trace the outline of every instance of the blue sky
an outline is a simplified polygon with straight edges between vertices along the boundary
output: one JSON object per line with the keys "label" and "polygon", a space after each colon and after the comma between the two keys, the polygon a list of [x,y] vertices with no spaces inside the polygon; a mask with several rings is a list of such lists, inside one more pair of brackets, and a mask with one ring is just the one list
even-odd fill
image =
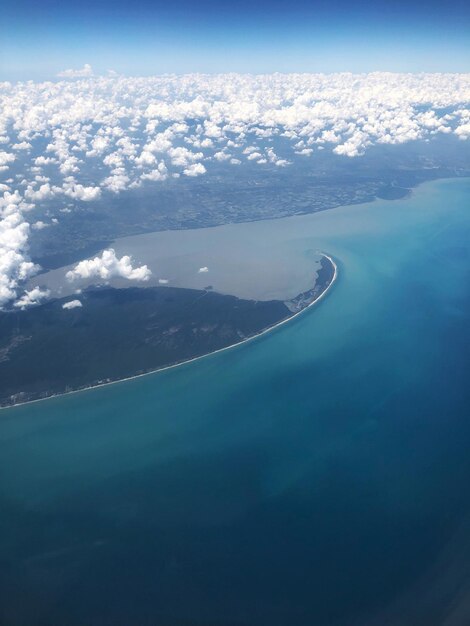
{"label": "blue sky", "polygon": [[62,68],[78,68],[89,62],[98,73],[111,69],[130,75],[144,75],[169,72],[280,72],[391,71],[470,71],[470,3],[458,0],[449,3],[394,0],[358,1],[334,0],[318,2],[291,0],[216,2],[212,0],[153,2],[142,0],[127,1],[113,0],[72,2],[53,0],[3,0],[0,11],[0,79],[16,80],[53,78]]}

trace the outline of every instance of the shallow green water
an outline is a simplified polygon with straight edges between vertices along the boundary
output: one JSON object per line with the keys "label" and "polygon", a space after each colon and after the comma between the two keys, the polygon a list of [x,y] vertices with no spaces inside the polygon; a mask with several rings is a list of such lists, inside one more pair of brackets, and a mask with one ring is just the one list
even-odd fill
{"label": "shallow green water", "polygon": [[460,624],[455,611],[465,611],[462,600],[449,608],[458,588],[465,599],[470,578],[464,566],[470,546],[470,513],[469,309],[470,180],[453,180],[422,185],[409,199],[341,208],[306,217],[244,225],[294,255],[326,250],[338,263],[340,276],[326,298],[309,312],[261,339],[167,372],[0,412],[0,622],[8,624],[155,624],[159,626],[260,624],[290,626],[377,624]]}

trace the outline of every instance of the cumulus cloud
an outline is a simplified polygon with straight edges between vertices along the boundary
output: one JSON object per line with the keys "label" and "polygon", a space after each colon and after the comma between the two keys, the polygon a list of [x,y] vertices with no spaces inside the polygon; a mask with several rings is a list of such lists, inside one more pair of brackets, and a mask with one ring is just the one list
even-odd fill
{"label": "cumulus cloud", "polygon": [[[106,178],[103,182],[103,186],[114,193],[118,193],[126,189],[130,179],[126,174],[124,168],[117,168],[112,175]],[[90,191],[87,192],[87,198],[92,200],[99,196],[100,192],[99,188],[94,188],[93,195],[97,195],[90,198]],[[80,198],[84,200],[84,197]]]}
{"label": "cumulus cloud", "polygon": [[459,139],[465,140],[469,138],[470,136],[470,119],[468,123],[462,123],[455,131]]}
{"label": "cumulus cloud", "polygon": [[27,255],[28,241],[30,226],[23,216],[23,212],[27,207],[18,191],[13,192],[5,191],[0,199],[0,308],[4,307],[8,302],[16,298],[18,285],[33,275],[38,271],[38,267],[30,261]]}
{"label": "cumulus cloud", "polygon": [[146,264],[135,268],[132,265],[132,260],[130,256],[124,255],[119,259],[116,255],[114,249],[107,249],[99,256],[89,259],[81,261],[71,270],[66,273],[66,277],[68,281],[72,282],[76,280],[90,280],[99,279],[107,281],[115,277],[120,277],[129,280],[142,281],[146,281],[151,277],[151,272]]}
{"label": "cumulus cloud", "polygon": [[[358,158],[373,144],[396,144],[429,137],[437,133],[454,133],[463,140],[469,136],[470,75],[466,74],[396,74],[382,73],[360,74],[218,75],[161,76],[144,78],[126,78],[114,75],[94,77],[90,65],[81,68],[62,72],[61,78],[81,78],[53,83],[8,84],[0,94],[0,135],[4,148],[0,153],[0,168],[8,168],[16,158],[13,152],[30,146],[35,138],[47,140],[42,155],[32,151],[32,168],[54,168],[64,183],[51,185],[48,196],[45,189],[29,189],[36,202],[63,195],[82,201],[96,200],[102,191],[116,193],[139,186],[147,181],[162,181],[170,177],[204,175],[207,170],[206,161],[240,164],[240,155],[251,161],[286,166],[290,163],[289,154],[276,155],[269,142],[277,135],[292,143],[292,152],[308,158],[316,146],[331,150],[340,158]],[[90,159],[96,176],[94,181],[80,179],[83,167]],[[162,162],[168,169],[164,173],[158,164]],[[67,182],[71,174],[76,178]]]}
{"label": "cumulus cloud", "polygon": [[23,141],[22,141],[11,146],[13,150],[28,150],[32,148],[32,147],[31,143]]}
{"label": "cumulus cloud", "polygon": [[194,163],[185,169],[183,172],[186,176],[193,177],[195,177],[204,174],[206,171],[206,169],[202,163]]}
{"label": "cumulus cloud", "polygon": [[262,154],[260,152],[254,151],[255,152],[251,152],[246,156],[247,160],[255,160],[260,159],[262,158]]}
{"label": "cumulus cloud", "polygon": [[79,299],[76,299],[66,302],[62,305],[62,309],[69,310],[76,308],[80,308],[82,307],[82,303]]}
{"label": "cumulus cloud", "polygon": [[163,161],[158,164],[156,168],[142,174],[140,178],[143,180],[160,181],[166,180],[168,176],[168,171],[166,166]]}
{"label": "cumulus cloud", "polygon": [[209,268],[206,266],[199,268],[198,273],[205,273],[209,272]]}
{"label": "cumulus cloud", "polygon": [[23,310],[31,306],[37,305],[39,304],[50,295],[50,291],[47,289],[42,289],[37,286],[32,289],[28,291],[25,291],[23,295],[14,303],[14,306]]}
{"label": "cumulus cloud", "polygon": [[77,199],[88,202],[99,198],[101,194],[101,189],[96,186],[85,186],[81,184],[78,184],[74,181],[64,183],[62,190],[64,194],[71,198]]}
{"label": "cumulus cloud", "polygon": [[39,220],[31,225],[34,230],[42,230],[48,227],[50,225],[40,220]]}
{"label": "cumulus cloud", "polygon": [[8,164],[12,162],[16,159],[15,155],[12,154],[5,151],[0,151],[0,168],[3,170],[8,168]]}
{"label": "cumulus cloud", "polygon": [[171,158],[172,164],[179,166],[184,167],[188,166],[192,162],[200,160],[203,156],[203,152],[194,153],[186,148],[182,147],[168,149],[168,153]]}
{"label": "cumulus cloud", "polygon": [[83,68],[74,70],[75,69],[67,69],[62,71],[57,74],[58,77],[63,78],[83,78],[92,77],[93,73],[92,67],[88,64],[84,64]]}
{"label": "cumulus cloud", "polygon": [[220,161],[225,161],[230,159],[231,157],[231,155],[230,154],[223,151],[218,151],[213,155],[215,160]]}

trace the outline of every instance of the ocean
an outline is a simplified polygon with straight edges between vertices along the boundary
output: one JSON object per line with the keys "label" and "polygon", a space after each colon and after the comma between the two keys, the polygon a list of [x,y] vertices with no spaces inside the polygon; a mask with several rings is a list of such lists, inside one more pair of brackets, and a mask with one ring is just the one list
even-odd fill
{"label": "ocean", "polygon": [[342,207],[313,215],[239,225],[239,234],[258,232],[289,260],[326,251],[338,263],[339,277],[324,299],[300,317],[251,342],[171,370],[112,385],[0,411],[0,623],[8,625],[305,626],[458,626],[470,623],[470,331],[468,320],[470,309],[470,179],[452,179],[422,184],[405,199]]}

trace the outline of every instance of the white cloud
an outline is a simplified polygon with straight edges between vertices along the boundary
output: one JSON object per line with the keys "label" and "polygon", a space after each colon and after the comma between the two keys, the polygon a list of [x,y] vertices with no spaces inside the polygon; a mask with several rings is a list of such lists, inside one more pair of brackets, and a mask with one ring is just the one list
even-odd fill
{"label": "white cloud", "polygon": [[113,249],[107,249],[99,256],[89,259],[81,261],[71,270],[66,273],[66,278],[71,282],[79,280],[99,279],[107,281],[112,278],[117,277],[138,281],[147,281],[152,273],[146,265],[133,268],[131,257],[126,255],[118,259]]}
{"label": "white cloud", "polygon": [[47,289],[42,290],[40,287],[37,286],[32,289],[28,291],[25,291],[23,295],[15,303],[14,301],[14,306],[23,310],[31,306],[37,305],[41,303],[41,301],[45,299],[50,295],[50,291]]}
{"label": "white cloud", "polygon": [[76,308],[80,308],[82,307],[82,303],[79,299],[76,299],[66,302],[62,305],[62,309],[69,310]]}
{"label": "white cloud", "polygon": [[109,138],[102,135],[98,135],[92,140],[91,145],[91,149],[85,152],[87,157],[95,157],[100,155],[104,153],[110,144]]}
{"label": "white cloud", "polygon": [[166,166],[163,161],[158,164],[158,166],[154,169],[141,175],[140,179],[144,180],[157,181],[162,181],[167,179],[168,175],[168,171]]}
{"label": "white cloud", "polygon": [[148,150],[143,150],[139,157],[136,158],[135,161],[136,164],[142,167],[150,166],[154,164],[156,162],[156,158],[154,154]]}
{"label": "white cloud", "polygon": [[48,227],[50,225],[40,220],[39,220],[31,225],[34,230],[42,230]]}
{"label": "white cloud", "polygon": [[455,131],[459,138],[465,140],[470,137],[470,121],[469,123],[463,124],[458,127]]}
{"label": "white cloud", "polygon": [[182,147],[175,148],[170,148],[168,151],[172,161],[172,164],[183,167],[187,167],[191,163],[199,160],[203,158],[203,153],[199,152],[198,153],[194,153],[186,148]]}
{"label": "white cloud", "polygon": [[12,144],[12,149],[17,150],[28,150],[32,148],[32,145],[28,142],[23,141],[15,144]]}
{"label": "white cloud", "polygon": [[45,165],[49,165],[58,162],[52,157],[44,157],[43,155],[39,155],[34,161],[35,165],[41,166]]}
{"label": "white cloud", "polygon": [[38,190],[34,190],[30,184],[25,191],[25,197],[33,201],[40,201],[54,197],[55,191],[48,182],[41,185]]}
{"label": "white cloud", "polygon": [[185,169],[183,172],[186,176],[193,177],[195,177],[204,174],[206,171],[206,169],[202,163],[194,163]]}
{"label": "white cloud", "polygon": [[33,275],[38,271],[38,266],[31,262],[27,256],[28,239],[30,226],[23,216],[23,212],[27,207],[18,191],[13,192],[5,191],[0,199],[0,308],[5,306],[8,302],[16,298],[18,285]]}
{"label": "white cloud", "polygon": [[223,161],[228,160],[231,158],[231,155],[228,153],[221,151],[219,151],[214,154],[214,158],[219,161]]}
{"label": "white cloud", "polygon": [[8,153],[5,151],[0,151],[0,167],[1,167],[6,169],[8,164],[12,162],[16,159],[15,155]]}
{"label": "white cloud", "polygon": [[205,273],[209,272],[209,268],[206,266],[199,268],[198,273]]}
{"label": "white cloud", "polygon": [[93,70],[89,64],[85,64],[82,68],[77,70],[69,69],[63,70],[56,75],[61,78],[87,78],[93,76]]}
{"label": "white cloud", "polygon": [[78,199],[84,201],[91,201],[95,200],[99,198],[101,194],[101,190],[99,187],[89,186],[85,186],[81,184],[77,184],[76,182],[65,182],[62,190],[64,194],[71,198]]}
{"label": "white cloud", "polygon": [[117,168],[110,177],[108,177],[103,181],[102,186],[115,193],[118,193],[125,190],[130,179],[127,175],[124,168]]}

